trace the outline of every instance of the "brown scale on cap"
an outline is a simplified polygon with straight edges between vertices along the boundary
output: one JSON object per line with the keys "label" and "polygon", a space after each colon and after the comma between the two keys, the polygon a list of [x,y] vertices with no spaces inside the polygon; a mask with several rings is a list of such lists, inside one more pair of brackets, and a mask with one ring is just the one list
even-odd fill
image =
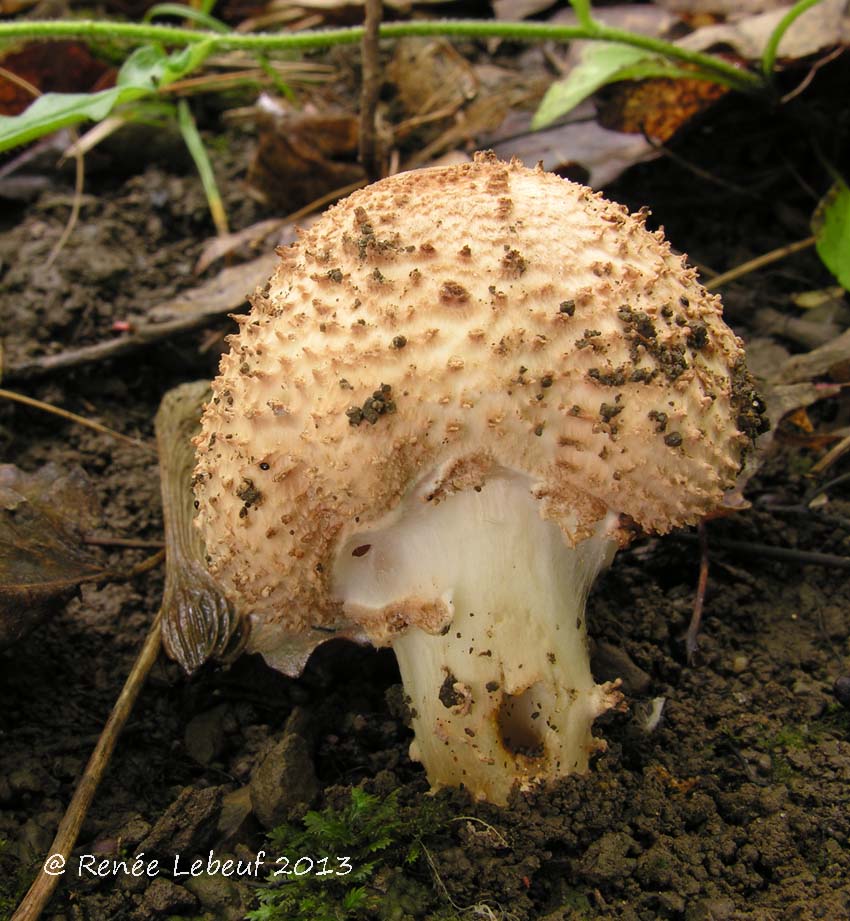
{"label": "brown scale on cap", "polygon": [[[415,482],[433,471],[474,468],[479,479],[488,467],[513,469],[531,477],[542,514],[562,525],[569,544],[583,539],[610,510],[622,515],[621,541],[631,538],[633,523],[656,533],[694,522],[720,505],[741,467],[744,452],[764,423],[739,341],[721,319],[721,301],[701,288],[694,272],[644,220],[583,187],[544,172],[479,154],[473,163],[396,175],[355,193],[333,207],[282,255],[281,265],[229,342],[197,442],[196,495],[201,526],[215,575],[240,595],[243,608],[296,629],[342,621],[341,604],[330,597],[328,576],[335,549],[346,535],[386,515]],[[517,367],[524,365],[531,390],[516,384]],[[392,407],[379,399],[378,383],[391,388]],[[451,488],[437,477],[435,492]]]}

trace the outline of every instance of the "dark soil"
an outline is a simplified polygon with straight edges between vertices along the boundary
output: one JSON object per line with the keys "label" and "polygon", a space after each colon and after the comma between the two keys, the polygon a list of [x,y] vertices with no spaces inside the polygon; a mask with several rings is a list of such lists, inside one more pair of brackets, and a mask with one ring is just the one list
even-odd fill
{"label": "dark soil", "polygon": [[[850,918],[850,714],[833,697],[833,682],[850,669],[850,588],[846,572],[724,550],[721,538],[850,556],[850,487],[831,489],[828,510],[800,506],[816,451],[781,440],[747,492],[753,508],[707,526],[711,565],[698,662],[687,664],[683,638],[693,608],[700,548],[687,534],[637,542],[598,582],[588,608],[597,679],[623,676],[631,711],[602,719],[596,730],[609,744],[586,776],[568,778],[551,790],[516,797],[507,810],[471,803],[458,791],[438,794],[447,820],[415,863],[390,863],[376,882],[384,887],[380,917],[405,920],[444,917],[722,921]],[[339,643],[319,649],[301,680],[285,679],[251,656],[187,680],[174,664],[161,660],[140,699],[79,838],[77,854],[161,858],[257,853],[264,829],[245,806],[245,790],[272,745],[290,752],[274,789],[293,790],[293,811],[343,802],[357,783],[382,796],[397,788],[403,808],[414,812],[428,790],[420,768],[406,755],[410,737],[399,708],[398,676],[392,656]],[[191,172],[172,172],[165,160],[131,176],[91,177],[80,223],[51,270],[42,267],[67,218],[68,188],[61,187],[5,218],[0,244],[3,331],[7,363],[109,337],[113,322],[129,319],[195,281],[190,271],[204,239],[212,235],[200,186]],[[73,788],[159,605],[163,574],[155,572],[127,583],[88,588],[0,658],[0,918],[10,911],[44,859]],[[723,105],[673,147],[681,162],[663,158],[626,174],[608,193],[634,207],[648,203],[676,246],[718,271],[805,235],[812,202],[794,173],[813,181],[801,132],[737,102]],[[162,527],[156,462],[142,451],[32,409],[0,401],[2,459],[31,471],[48,462],[85,469],[106,514],[102,535],[158,540]],[[194,333],[136,354],[27,385],[26,392],[152,442],[152,422],[160,397],[176,383],[214,375],[220,340]],[[52,921],[242,917],[257,885],[211,877],[194,882],[77,875],[70,867],[46,915]],[[730,288],[727,314],[743,336],[753,306],[788,306],[787,293],[833,283],[810,252]],[[241,191],[244,163],[234,154],[221,169],[234,226],[263,217]],[[842,82],[837,73],[808,107],[807,118],[825,118]],[[815,411],[815,421],[848,424],[847,396]],[[110,565],[129,567],[152,551],[99,550]],[[661,723],[652,733],[643,728],[650,699],[665,698]],[[722,180],[699,178],[682,160]],[[271,789],[266,806],[285,810]]]}

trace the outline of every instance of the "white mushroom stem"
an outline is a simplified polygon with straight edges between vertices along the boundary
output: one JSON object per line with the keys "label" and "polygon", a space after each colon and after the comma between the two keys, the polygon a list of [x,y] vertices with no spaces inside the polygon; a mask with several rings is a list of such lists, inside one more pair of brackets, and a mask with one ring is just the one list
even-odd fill
{"label": "white mushroom stem", "polygon": [[[505,804],[512,787],[586,770],[591,752],[605,747],[590,731],[595,719],[622,699],[614,685],[597,685],[591,676],[585,626],[586,595],[600,569],[609,563],[618,545],[608,536],[611,520],[600,522],[596,535],[570,548],[559,526],[542,518],[528,477],[504,471],[479,488],[452,493],[440,501],[427,501],[428,487],[417,488],[378,526],[344,540],[334,568],[334,595],[344,601],[346,612],[366,627],[377,641],[390,642],[397,656],[416,734],[410,754],[423,763],[432,786],[463,785],[479,798]],[[404,622],[412,624],[399,633],[392,633]]]}

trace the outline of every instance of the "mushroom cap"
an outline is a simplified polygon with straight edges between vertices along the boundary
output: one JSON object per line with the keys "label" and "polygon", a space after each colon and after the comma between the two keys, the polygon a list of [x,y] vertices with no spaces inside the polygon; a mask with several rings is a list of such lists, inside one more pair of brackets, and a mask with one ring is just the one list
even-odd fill
{"label": "mushroom cap", "polygon": [[198,517],[213,572],[246,610],[295,630],[343,622],[342,603],[330,593],[334,553],[347,537],[378,522],[415,486],[430,500],[482,483],[498,468],[527,474],[543,516],[559,523],[569,544],[580,542],[612,511],[620,514],[614,536],[625,543],[636,528],[659,533],[696,521],[722,504],[760,421],[740,341],[722,321],[720,300],[700,287],[695,273],[643,219],[582,186],[542,171],[479,154],[473,163],[404,173],[375,183],[335,205],[281,255],[281,264],[229,341],[198,436],[195,487]]}

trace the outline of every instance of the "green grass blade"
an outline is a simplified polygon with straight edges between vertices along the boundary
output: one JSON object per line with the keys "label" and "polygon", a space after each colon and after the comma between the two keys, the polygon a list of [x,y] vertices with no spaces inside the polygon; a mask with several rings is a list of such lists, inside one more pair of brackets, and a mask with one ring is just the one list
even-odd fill
{"label": "green grass blade", "polygon": [[210,211],[218,234],[223,235],[228,232],[228,226],[226,214],[210,160],[186,100],[180,100],[178,104],[178,122],[183,138],[192,157],[202,182]]}

